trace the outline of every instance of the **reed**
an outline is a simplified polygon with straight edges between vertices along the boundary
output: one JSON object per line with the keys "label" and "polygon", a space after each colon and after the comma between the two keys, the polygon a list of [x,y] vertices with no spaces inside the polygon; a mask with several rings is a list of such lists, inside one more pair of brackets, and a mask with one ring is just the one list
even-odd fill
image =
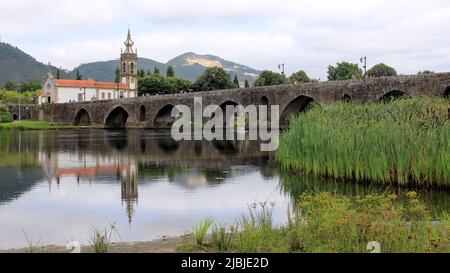
{"label": "reed", "polygon": [[292,121],[291,127],[281,138],[277,158],[284,168],[324,177],[349,179],[359,182],[368,181],[386,184],[411,185],[422,187],[430,187],[435,186],[447,188],[450,186],[450,121],[448,121],[448,101],[443,99],[435,99],[418,97],[412,99],[398,100],[387,103],[361,104],[357,103],[338,103],[322,107],[316,107]]}

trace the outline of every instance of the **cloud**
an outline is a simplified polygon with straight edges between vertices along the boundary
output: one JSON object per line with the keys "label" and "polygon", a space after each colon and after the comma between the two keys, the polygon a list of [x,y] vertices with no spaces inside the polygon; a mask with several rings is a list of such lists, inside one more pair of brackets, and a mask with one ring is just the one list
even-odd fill
{"label": "cloud", "polygon": [[224,58],[260,69],[276,70],[278,63],[285,62],[288,74],[302,68],[315,78],[326,78],[326,67],[339,61],[357,62],[361,56],[367,56],[370,65],[383,62],[393,66],[401,73],[409,74],[425,69],[440,71],[449,70],[450,58],[449,50],[450,38],[450,2],[441,0],[421,1],[400,1],[375,0],[362,2],[355,0],[333,1],[320,0],[312,1],[281,0],[277,1],[261,0],[234,0],[226,1],[210,0],[184,1],[180,0],[152,1],[141,0],[59,1],[43,0],[41,1],[17,1],[4,3],[2,7],[7,16],[0,16],[0,33],[10,42],[26,50],[41,60],[50,60],[53,64],[71,68],[81,63],[117,58],[124,39],[127,26],[131,25],[133,36],[141,56],[161,61],[166,61],[179,54],[189,51],[219,55]]}

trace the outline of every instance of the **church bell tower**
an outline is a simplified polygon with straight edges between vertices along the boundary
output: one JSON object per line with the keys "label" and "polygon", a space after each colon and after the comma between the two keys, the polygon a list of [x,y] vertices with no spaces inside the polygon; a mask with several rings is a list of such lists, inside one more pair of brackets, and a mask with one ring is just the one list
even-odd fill
{"label": "church bell tower", "polygon": [[132,41],[131,36],[130,30],[128,30],[128,34],[127,39],[124,43],[126,47],[125,51],[121,51],[120,66],[120,79],[121,83],[125,84],[129,89],[136,91],[137,89],[138,62],[137,49],[133,49],[134,42]]}

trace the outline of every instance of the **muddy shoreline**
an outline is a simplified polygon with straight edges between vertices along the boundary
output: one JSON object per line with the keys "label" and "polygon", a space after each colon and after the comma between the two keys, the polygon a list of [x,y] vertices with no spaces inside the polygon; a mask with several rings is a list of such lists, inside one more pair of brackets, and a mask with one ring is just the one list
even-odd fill
{"label": "muddy shoreline", "polygon": [[[176,253],[182,243],[183,237],[162,237],[162,238],[149,241],[127,242],[111,243],[109,248],[108,253]],[[37,248],[36,253],[68,253],[65,246],[48,245]],[[0,250],[0,253],[29,253],[31,249],[27,248],[17,248],[19,249]],[[92,247],[88,245],[83,245],[81,249],[81,253],[94,253]]]}

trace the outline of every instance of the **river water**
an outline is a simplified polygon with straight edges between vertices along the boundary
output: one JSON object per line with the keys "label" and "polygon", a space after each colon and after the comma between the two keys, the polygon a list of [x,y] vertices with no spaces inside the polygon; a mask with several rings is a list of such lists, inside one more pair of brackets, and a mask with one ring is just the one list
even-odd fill
{"label": "river water", "polygon": [[[330,191],[350,195],[364,194],[370,192],[397,192],[398,189],[382,188],[371,186],[360,186],[349,183],[329,181],[298,176],[281,172],[276,165],[274,153],[260,152],[260,143],[253,141],[174,141],[168,131],[144,130],[85,130],[41,131],[0,131],[0,250],[27,246],[27,238],[42,245],[65,245],[68,241],[75,240],[86,244],[93,227],[102,228],[112,223],[116,224],[120,237],[115,237],[115,241],[131,242],[156,239],[162,236],[180,236],[207,217],[212,217],[217,224],[234,224],[240,216],[247,213],[249,204],[261,201],[274,202],[273,213],[275,224],[286,224],[288,209],[295,205],[297,196],[306,191]],[[419,192],[431,209],[437,213],[450,210],[450,196],[448,192]]]}

